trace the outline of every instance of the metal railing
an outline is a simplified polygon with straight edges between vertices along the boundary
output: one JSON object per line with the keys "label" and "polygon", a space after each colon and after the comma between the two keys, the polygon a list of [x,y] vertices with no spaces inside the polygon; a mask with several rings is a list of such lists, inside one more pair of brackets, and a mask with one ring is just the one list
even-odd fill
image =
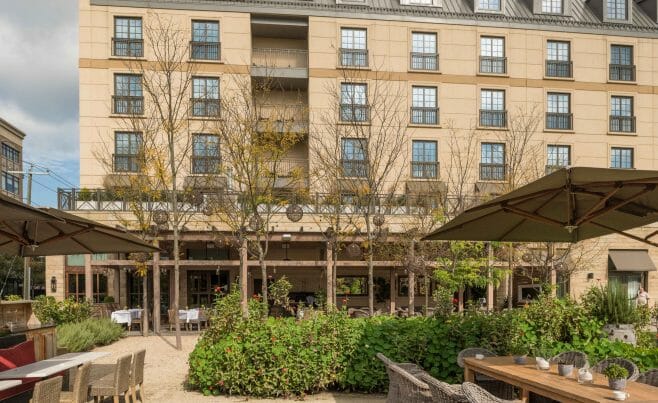
{"label": "metal railing", "polygon": [[112,56],[123,57],[143,57],[144,54],[143,39],[134,39],[116,38],[112,38]]}
{"label": "metal railing", "polygon": [[308,163],[308,159],[302,159],[286,158],[276,161],[270,161],[268,170],[269,169],[271,173],[277,177],[291,177],[299,174],[303,174],[307,172]]}
{"label": "metal railing", "polygon": [[636,130],[636,120],[635,116],[617,116],[611,115],[609,118],[609,128],[610,132],[619,132],[634,133]]}
{"label": "metal railing", "polygon": [[480,163],[480,169],[479,176],[480,180],[495,181],[502,181],[506,179],[506,164]]}
{"label": "metal railing", "polygon": [[439,71],[439,55],[437,54],[428,53],[410,52],[410,69],[414,70]]}
{"label": "metal railing", "polygon": [[194,60],[220,60],[221,54],[221,46],[220,42],[212,42],[194,41],[190,41],[190,58]]}
{"label": "metal railing", "polygon": [[438,124],[439,120],[439,108],[433,107],[411,107],[410,113],[411,123],[415,124],[430,125],[434,125]]}
{"label": "metal railing", "polygon": [[259,105],[259,118],[264,120],[281,121],[285,121],[308,122],[308,105],[302,104],[275,104],[267,103]]}
{"label": "metal railing", "polygon": [[562,113],[546,112],[546,128],[556,130],[572,130],[572,113]]}
{"label": "metal railing", "polygon": [[480,68],[479,72],[489,74],[506,74],[507,71],[506,66],[506,57],[480,56]]}
{"label": "metal railing", "polygon": [[439,162],[423,162],[411,161],[411,177],[419,179],[437,179],[439,176]]}
{"label": "metal railing", "polygon": [[368,67],[369,64],[368,59],[368,49],[355,49],[339,48],[339,65],[343,67]]}
{"label": "metal railing", "polygon": [[113,168],[113,172],[140,172],[140,160],[138,155],[134,154],[112,154]]}
{"label": "metal railing", "polygon": [[340,120],[344,122],[368,122],[370,118],[369,115],[369,105],[365,104],[340,104]]}
{"label": "metal railing", "polygon": [[488,110],[481,109],[479,115],[479,125],[482,127],[503,127],[503,128],[507,126],[507,116],[506,111],[502,111]]}
{"label": "metal railing", "polygon": [[219,156],[191,156],[191,174],[215,174],[219,173],[221,160]]}
{"label": "metal railing", "polygon": [[221,110],[220,101],[219,99],[199,98],[191,98],[190,101],[191,112],[192,116],[199,117],[211,117],[215,118],[220,117]]}
{"label": "metal railing", "polygon": [[612,81],[635,81],[636,77],[636,69],[635,65],[609,64],[609,79]]}
{"label": "metal railing", "polygon": [[545,74],[548,77],[571,78],[573,73],[572,72],[572,61],[546,60]]}
{"label": "metal railing", "polygon": [[256,67],[275,68],[308,68],[308,51],[301,49],[269,48],[254,48],[252,51],[252,66]]}
{"label": "metal railing", "polygon": [[144,113],[143,109],[143,102],[144,98],[141,96],[112,96],[112,107],[113,105],[112,114],[118,114],[141,115]]}
{"label": "metal railing", "polygon": [[367,177],[368,173],[368,160],[345,159],[341,159],[341,163],[342,171],[344,177],[355,177],[360,178]]}

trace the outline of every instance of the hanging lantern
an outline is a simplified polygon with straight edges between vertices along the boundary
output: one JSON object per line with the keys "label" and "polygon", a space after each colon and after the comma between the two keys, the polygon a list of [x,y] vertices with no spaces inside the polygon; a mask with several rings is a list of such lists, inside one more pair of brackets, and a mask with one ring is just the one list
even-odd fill
{"label": "hanging lantern", "polygon": [[356,243],[352,243],[346,247],[347,255],[353,258],[357,258],[361,256],[362,252],[360,245]]}
{"label": "hanging lantern", "polygon": [[301,220],[303,216],[303,211],[302,207],[296,204],[292,204],[287,207],[286,211],[286,215],[289,220],[293,222],[297,222]]}
{"label": "hanging lantern", "polygon": [[258,214],[255,214],[250,218],[248,226],[253,231],[257,231],[263,228],[263,224],[262,220]]}
{"label": "hanging lantern", "polygon": [[373,216],[373,224],[378,227],[380,227],[385,224],[385,219],[384,215],[380,214],[377,214]]}
{"label": "hanging lantern", "polygon": [[168,223],[169,217],[168,212],[165,210],[159,209],[161,210],[156,210],[153,214],[153,219],[156,224],[163,225]]}
{"label": "hanging lantern", "polygon": [[524,253],[522,256],[522,260],[527,263],[531,263],[534,259],[533,260],[533,255],[530,253]]}

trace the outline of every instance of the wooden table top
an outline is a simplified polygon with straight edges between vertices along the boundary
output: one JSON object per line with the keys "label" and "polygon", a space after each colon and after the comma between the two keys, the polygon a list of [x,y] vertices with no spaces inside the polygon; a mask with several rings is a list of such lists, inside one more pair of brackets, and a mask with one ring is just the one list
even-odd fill
{"label": "wooden table top", "polygon": [[39,361],[19,367],[0,372],[0,379],[44,378],[81,365],[110,354],[106,352],[84,352],[82,353],[68,353],[45,360]]}
{"label": "wooden table top", "polygon": [[[557,365],[551,365],[550,369],[546,371],[537,369],[534,358],[528,357],[527,363],[523,365],[515,364],[512,357],[488,357],[482,360],[478,360],[474,358],[465,358],[464,363],[466,368],[541,395],[565,402],[598,403],[614,401],[613,392],[608,386],[608,382],[605,376],[594,373],[593,384],[579,384],[576,379],[577,368],[570,377],[562,377],[557,374]],[[642,402],[646,403],[651,402],[658,403],[658,388],[637,382],[627,382],[626,392],[630,395],[625,401],[636,403]]]}
{"label": "wooden table top", "polygon": [[0,391],[3,391],[22,384],[22,380],[4,380],[0,381]]}

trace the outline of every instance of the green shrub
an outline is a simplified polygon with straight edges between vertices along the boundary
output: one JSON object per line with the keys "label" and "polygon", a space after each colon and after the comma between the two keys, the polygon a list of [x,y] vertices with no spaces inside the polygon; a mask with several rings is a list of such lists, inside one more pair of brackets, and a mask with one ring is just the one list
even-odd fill
{"label": "green shrub", "polygon": [[59,325],[57,328],[57,335],[58,347],[66,348],[68,351],[73,352],[87,351],[96,346],[108,345],[119,339],[124,333],[122,326],[106,318],[102,319],[91,318],[80,322],[73,322]]}
{"label": "green shrub", "polygon": [[114,297],[112,296],[104,296],[102,302],[105,303],[114,303],[115,301]]}
{"label": "green shrub", "polygon": [[636,306],[635,302],[629,298],[626,290],[619,283],[610,283],[604,286],[590,288],[587,293],[583,296],[583,304],[590,313],[600,320],[606,323],[617,324],[634,324],[640,327],[648,324],[648,320],[649,314],[642,312]]}
{"label": "green shrub", "polygon": [[54,297],[50,296],[38,296],[32,304],[32,308],[35,315],[42,323],[51,323],[60,324],[80,322],[91,317],[92,311],[92,304],[85,302],[78,302],[71,298],[60,301],[56,301]]}
{"label": "green shrub", "polygon": [[9,294],[11,295],[5,295],[3,298],[3,300],[8,301],[19,301],[23,299],[22,296],[13,294]]}
{"label": "green shrub", "polygon": [[610,379],[625,379],[627,378],[629,373],[627,369],[617,364],[612,364],[605,368],[604,373],[605,376]]}

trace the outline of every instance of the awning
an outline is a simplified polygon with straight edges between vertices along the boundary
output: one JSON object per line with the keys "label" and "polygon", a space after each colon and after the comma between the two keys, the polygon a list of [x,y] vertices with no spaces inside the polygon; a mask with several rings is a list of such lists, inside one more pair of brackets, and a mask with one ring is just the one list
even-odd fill
{"label": "awning", "polygon": [[444,196],[447,192],[447,185],[442,181],[406,181],[406,194],[423,195],[439,195]]}
{"label": "awning", "polygon": [[609,257],[612,261],[617,271],[633,271],[637,272],[656,271],[656,267],[650,257],[647,250],[609,250]]}

